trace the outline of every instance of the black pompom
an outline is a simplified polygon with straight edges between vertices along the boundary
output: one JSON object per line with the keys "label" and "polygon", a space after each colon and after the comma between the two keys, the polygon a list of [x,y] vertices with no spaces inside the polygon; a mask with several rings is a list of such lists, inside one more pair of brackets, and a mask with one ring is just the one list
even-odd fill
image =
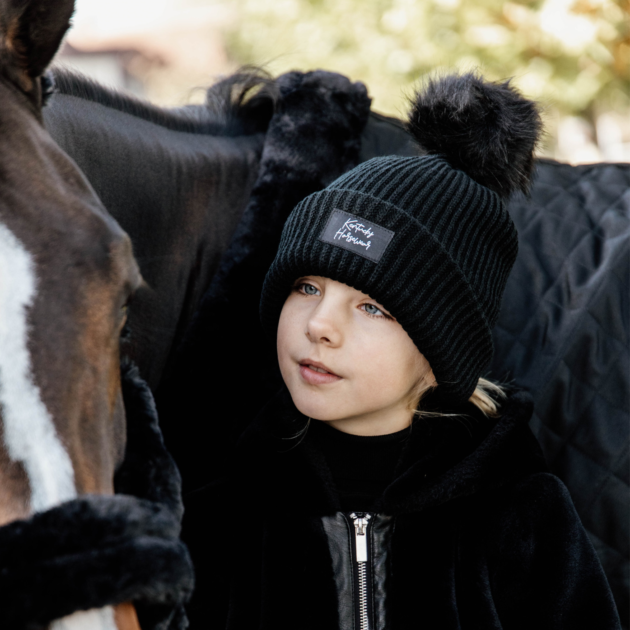
{"label": "black pompom", "polygon": [[427,153],[442,155],[452,167],[463,171],[476,181],[506,198],[515,190],[527,192],[534,163],[533,153],[543,128],[537,104],[523,97],[508,81],[499,83],[485,81],[474,73],[430,79],[415,95],[406,128]]}

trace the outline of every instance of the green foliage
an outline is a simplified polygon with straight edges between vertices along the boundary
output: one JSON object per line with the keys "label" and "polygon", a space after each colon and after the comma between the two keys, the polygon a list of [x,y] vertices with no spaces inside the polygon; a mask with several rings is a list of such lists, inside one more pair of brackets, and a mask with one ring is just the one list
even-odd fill
{"label": "green foliage", "polygon": [[599,112],[611,109],[625,111],[630,109],[630,19],[627,2],[608,0],[545,0],[541,2],[502,2],[498,0],[392,0],[231,0],[230,6],[236,9],[238,17],[228,37],[228,48],[232,58],[241,63],[265,64],[275,74],[295,68],[302,69],[324,68],[337,71],[366,83],[374,100],[375,110],[400,116],[406,111],[405,94],[410,94],[414,84],[429,72],[479,68],[490,79],[513,77],[516,84],[526,95],[541,100],[547,109],[561,115],[581,115],[591,119]]}

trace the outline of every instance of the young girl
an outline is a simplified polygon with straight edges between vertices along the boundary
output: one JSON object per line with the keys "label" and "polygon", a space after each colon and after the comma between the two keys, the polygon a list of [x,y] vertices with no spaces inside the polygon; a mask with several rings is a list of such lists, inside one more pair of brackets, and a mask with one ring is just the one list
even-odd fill
{"label": "young girl", "polygon": [[509,84],[489,84],[472,75],[431,81],[415,100],[409,126],[427,156],[377,158],[361,165],[298,204],[287,221],[277,255],[265,279],[260,309],[263,327],[277,339],[278,360],[285,385],[241,437],[229,480],[207,495],[209,511],[206,564],[215,570],[214,588],[205,598],[210,614],[209,628],[289,630],[536,629],[617,629],[619,621],[606,579],[562,481],[547,472],[542,453],[528,426],[533,404],[526,393],[481,378],[493,352],[491,331],[498,315],[503,289],[517,253],[517,234],[504,202],[515,189],[527,190],[540,123],[536,106],[519,95]]}

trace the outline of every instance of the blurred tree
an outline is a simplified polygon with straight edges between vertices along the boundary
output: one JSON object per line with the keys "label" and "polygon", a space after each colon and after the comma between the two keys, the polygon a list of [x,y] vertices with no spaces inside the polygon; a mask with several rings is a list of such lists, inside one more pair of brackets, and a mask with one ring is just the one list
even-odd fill
{"label": "blurred tree", "polygon": [[[546,153],[554,153],[559,122],[575,116],[595,133],[599,133],[598,120],[603,113],[613,111],[630,121],[630,2],[622,0],[556,0],[503,2],[498,0],[254,0],[229,0],[238,15],[227,37],[228,53],[239,63],[265,64],[274,74],[295,68],[304,69],[321,68],[335,70],[366,83],[374,100],[373,107],[380,112],[401,116],[406,112],[405,93],[409,96],[413,84],[430,72],[479,68],[489,79],[513,77],[516,84],[525,94],[542,102],[545,107],[550,141]],[[609,131],[619,120],[608,120],[602,129]]]}

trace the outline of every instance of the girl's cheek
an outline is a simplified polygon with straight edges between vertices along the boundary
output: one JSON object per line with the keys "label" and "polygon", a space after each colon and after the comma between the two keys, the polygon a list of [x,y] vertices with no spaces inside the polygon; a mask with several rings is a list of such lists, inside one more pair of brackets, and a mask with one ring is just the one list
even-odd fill
{"label": "girl's cheek", "polygon": [[290,298],[288,298],[281,312],[278,325],[277,338],[277,347],[279,352],[285,349],[288,344],[290,339],[292,326],[291,327],[292,311],[290,303]]}

